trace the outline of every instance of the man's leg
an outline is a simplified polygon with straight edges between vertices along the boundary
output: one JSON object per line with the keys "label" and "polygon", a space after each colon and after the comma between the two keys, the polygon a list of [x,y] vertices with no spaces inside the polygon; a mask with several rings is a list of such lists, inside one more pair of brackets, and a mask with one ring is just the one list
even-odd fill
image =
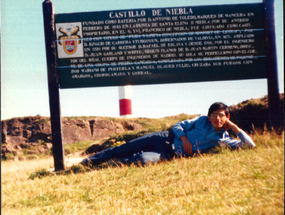
{"label": "man's leg", "polygon": [[141,137],[137,138],[119,146],[112,147],[97,153],[83,160],[82,163],[85,164],[89,163],[94,164],[99,164],[104,162],[110,159],[117,158],[126,158],[130,157],[139,152],[144,151],[148,151],[151,146],[151,142],[150,140],[155,133],[145,135]]}
{"label": "man's leg", "polygon": [[163,153],[159,152],[142,152],[144,151],[137,153],[131,156],[132,157],[124,158],[120,159],[120,162],[124,164],[130,164],[134,163],[137,164],[139,163],[143,165],[151,162],[154,163],[159,161],[161,160],[166,156],[161,154]]}
{"label": "man's leg", "polygon": [[137,163],[146,164],[150,162],[154,163],[159,161],[162,160],[168,160],[173,158],[175,154],[175,152],[173,148],[172,149],[172,144],[174,140],[174,133],[171,131],[164,131],[160,132],[157,132],[152,135],[150,139],[152,151],[142,151],[133,155],[130,157],[121,159],[121,162],[127,164],[133,163]]}
{"label": "man's leg", "polygon": [[[127,163],[139,161],[143,163],[147,162],[147,160],[155,162],[161,158],[160,154],[162,153],[164,158],[165,157],[163,149],[163,145],[169,138],[169,131],[163,131],[161,132],[156,132],[151,134],[145,135],[139,138],[137,138],[119,146],[113,147],[102,151],[87,158],[82,161],[83,164],[99,164],[113,158],[120,158],[123,163]],[[145,154],[145,152],[155,152],[153,153],[149,153]]]}

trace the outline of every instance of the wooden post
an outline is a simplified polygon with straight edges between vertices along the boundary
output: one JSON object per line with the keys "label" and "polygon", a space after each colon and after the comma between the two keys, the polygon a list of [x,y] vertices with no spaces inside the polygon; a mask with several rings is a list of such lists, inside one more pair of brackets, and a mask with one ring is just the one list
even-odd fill
{"label": "wooden post", "polygon": [[275,29],[274,6],[274,0],[263,0],[264,5],[265,17],[265,27],[266,61],[267,80],[268,88],[268,95],[269,115],[270,127],[279,127],[283,125],[283,119],[282,121],[283,116],[281,112],[280,105],[279,91],[278,82],[277,56],[276,49],[276,36]]}
{"label": "wooden post", "polygon": [[51,122],[53,151],[54,163],[55,171],[60,171],[65,169],[64,162],[64,153],[62,141],[61,122],[60,106],[59,89],[57,69],[56,56],[56,50],[55,31],[54,22],[53,5],[50,0],[43,1],[43,3],[44,30],[45,34],[46,56],[47,63],[48,83],[49,96],[50,114],[50,118]]}

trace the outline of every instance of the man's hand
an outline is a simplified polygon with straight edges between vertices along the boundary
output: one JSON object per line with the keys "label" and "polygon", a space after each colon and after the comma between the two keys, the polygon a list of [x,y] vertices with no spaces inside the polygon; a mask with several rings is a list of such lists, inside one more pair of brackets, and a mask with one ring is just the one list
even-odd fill
{"label": "man's hand", "polygon": [[186,135],[184,135],[180,137],[180,139],[182,142],[183,147],[186,154],[190,156],[192,155],[192,145],[188,139]]}
{"label": "man's hand", "polygon": [[229,120],[231,119],[227,119],[226,123],[224,125],[225,130],[231,129],[237,134],[242,130],[235,124],[231,121]]}

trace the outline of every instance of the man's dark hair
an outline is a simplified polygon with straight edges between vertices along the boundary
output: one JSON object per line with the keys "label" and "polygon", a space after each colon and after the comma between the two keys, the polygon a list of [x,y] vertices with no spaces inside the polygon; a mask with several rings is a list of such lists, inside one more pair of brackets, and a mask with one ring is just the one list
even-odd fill
{"label": "man's dark hair", "polygon": [[214,111],[219,110],[221,109],[225,111],[226,116],[228,116],[229,112],[229,107],[223,103],[221,102],[216,102],[214,103],[210,106],[210,107],[208,111],[208,115],[210,118],[210,116]]}

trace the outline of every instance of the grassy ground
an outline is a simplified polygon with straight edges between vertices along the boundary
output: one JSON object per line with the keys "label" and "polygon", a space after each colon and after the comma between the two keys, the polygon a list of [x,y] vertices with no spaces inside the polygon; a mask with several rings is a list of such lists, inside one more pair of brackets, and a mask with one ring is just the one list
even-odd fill
{"label": "grassy ground", "polygon": [[[184,158],[143,167],[139,166],[125,166],[121,167],[107,166],[105,168],[77,173],[70,172],[66,174],[56,175],[46,175],[45,169],[52,168],[53,164],[52,158],[22,161],[2,161],[2,203],[1,212],[8,215],[25,214],[162,214],[252,214],[264,214],[269,215],[284,214],[284,137],[273,133],[254,134],[253,138],[258,148],[251,150],[241,150],[231,151],[227,149],[221,149],[219,153],[203,155],[193,158]],[[34,173],[40,173],[47,176],[30,178]]]}

